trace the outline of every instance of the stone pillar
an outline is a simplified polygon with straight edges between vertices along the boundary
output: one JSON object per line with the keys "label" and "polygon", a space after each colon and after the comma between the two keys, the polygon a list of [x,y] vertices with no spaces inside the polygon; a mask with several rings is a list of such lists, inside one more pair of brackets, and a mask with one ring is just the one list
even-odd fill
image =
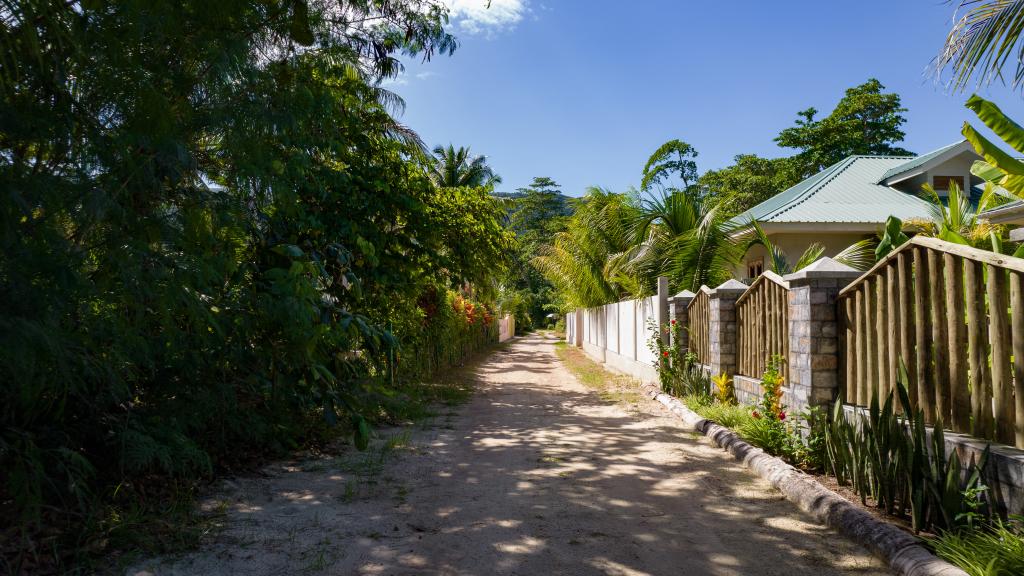
{"label": "stone pillar", "polygon": [[668,299],[669,313],[670,324],[674,320],[679,326],[678,341],[673,341],[669,344],[678,349],[683,356],[688,352],[689,335],[688,337],[688,306],[696,294],[687,290],[685,290]]}
{"label": "stone pillar", "polygon": [[579,348],[583,348],[583,323],[584,323],[583,319],[584,309],[577,309],[575,312],[575,323],[574,340],[573,345]]}
{"label": "stone pillar", "polygon": [[839,391],[840,349],[840,331],[837,304],[838,292],[863,273],[828,258],[824,257],[798,272],[785,276],[788,283],[789,356],[787,360],[789,373],[789,397],[786,403],[796,411],[811,406],[826,406],[834,400]]}
{"label": "stone pillar", "polygon": [[736,301],[746,290],[748,286],[734,279],[726,282],[710,292],[710,315],[709,336],[710,354],[709,367],[712,375],[724,373],[731,376],[736,373],[737,365],[737,332]]}

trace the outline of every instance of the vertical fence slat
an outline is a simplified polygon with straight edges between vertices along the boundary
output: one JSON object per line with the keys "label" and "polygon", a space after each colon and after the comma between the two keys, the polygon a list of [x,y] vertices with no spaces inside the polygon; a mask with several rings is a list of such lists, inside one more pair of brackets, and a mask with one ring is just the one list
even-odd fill
{"label": "vertical fence slat", "polygon": [[[947,324],[947,349],[949,389],[950,393],[951,427],[955,432],[969,432],[970,422],[970,400],[967,384],[967,367],[962,354],[962,346],[966,339],[965,309],[964,308],[962,259],[948,253],[943,255],[945,272],[945,297]],[[937,342],[937,346],[942,346],[942,342]]]}
{"label": "vertical fence slat", "polygon": [[856,384],[857,388],[856,399],[856,405],[864,406],[868,404],[868,386],[867,349],[866,340],[867,324],[866,320],[864,296],[867,288],[861,287],[855,293],[856,345],[857,357],[856,355],[857,367],[856,372],[858,376]]}
{"label": "vertical fence slat", "polygon": [[888,371],[889,333],[887,329],[887,297],[886,276],[880,271],[875,278],[875,324],[877,351],[877,396],[881,405],[884,401],[889,392]]}
{"label": "vertical fence slat", "polygon": [[945,345],[947,327],[943,285],[944,281],[944,261],[940,252],[933,250],[928,250],[929,288],[929,300],[931,311],[931,329],[932,338],[929,348],[932,350],[936,421],[941,421],[945,426],[951,422],[950,411],[950,394],[947,349]]}
{"label": "vertical fence slat", "polygon": [[934,420],[932,380],[931,376],[928,334],[926,334],[929,318],[928,291],[928,265],[925,250],[919,247],[913,248],[914,278],[915,322],[916,357],[916,375],[919,407],[923,410],[926,423],[931,424]]}
{"label": "vertical fence slat", "polygon": [[989,265],[987,269],[988,274],[987,289],[989,304],[989,336],[991,350],[993,406],[996,428],[996,440],[1005,443],[1014,443],[1013,420],[1013,400],[1011,396],[1009,329],[1007,315],[1006,272],[1002,269]]}
{"label": "vertical fence slat", "polygon": [[893,394],[894,400],[898,401],[898,396],[895,392],[900,340],[899,319],[897,294],[898,286],[898,273],[895,262],[891,262],[886,268],[887,315],[888,325],[887,333],[888,337],[887,355],[888,365],[887,374],[888,388]]}
{"label": "vertical fence slat", "polygon": [[1015,410],[1014,429],[1016,446],[1024,449],[1024,274],[1017,272],[1011,272],[1010,280],[1011,332],[1013,359]]}
{"label": "vertical fence slat", "polygon": [[857,404],[857,374],[855,330],[854,300],[848,296],[844,301],[843,329],[846,353],[844,358],[845,366],[844,399],[847,404]]}
{"label": "vertical fence slat", "polygon": [[871,277],[865,282],[864,299],[865,335],[865,342],[867,357],[866,375],[867,396],[866,401],[868,406],[872,399],[876,397],[878,389],[877,379],[878,375],[877,336],[875,300],[876,291],[875,287],[876,277]]}
{"label": "vertical fence slat", "polygon": [[991,438],[991,404],[985,401],[990,386],[988,382],[987,349],[985,338],[987,328],[985,306],[985,288],[983,284],[983,269],[980,263],[972,261],[965,261],[965,292],[967,305],[969,373],[971,388],[972,435],[984,438]]}
{"label": "vertical fence slat", "polygon": [[[900,325],[899,338],[899,345],[900,355],[909,376],[913,377],[916,373],[916,366],[914,334],[914,318],[912,292],[912,281],[911,256],[904,251],[897,255],[899,310]],[[912,383],[908,383],[908,395],[912,406],[917,406],[917,387]]]}

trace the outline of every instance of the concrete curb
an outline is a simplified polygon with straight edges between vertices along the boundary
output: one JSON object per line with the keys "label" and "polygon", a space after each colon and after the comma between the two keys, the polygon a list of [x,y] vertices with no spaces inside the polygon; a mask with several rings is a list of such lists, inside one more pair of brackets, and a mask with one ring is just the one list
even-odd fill
{"label": "concrete curb", "polygon": [[969,576],[963,570],[935,556],[913,536],[888,523],[880,521],[777,457],[772,456],[744,441],[733,431],[701,417],[675,398],[662,392],[659,388],[651,384],[644,384],[640,387],[646,395],[664,405],[689,427],[709,438],[712,442],[728,451],[738,460],[781,492],[788,499],[819,522],[835,529],[866,547],[898,573],[907,576]]}

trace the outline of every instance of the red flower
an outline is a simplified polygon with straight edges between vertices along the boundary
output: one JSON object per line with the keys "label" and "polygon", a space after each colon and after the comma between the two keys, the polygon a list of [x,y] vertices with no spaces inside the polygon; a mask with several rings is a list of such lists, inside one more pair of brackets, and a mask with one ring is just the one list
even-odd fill
{"label": "red flower", "polygon": [[780,412],[778,416],[779,420],[785,420],[786,416],[785,412]]}
{"label": "red flower", "polygon": [[761,417],[759,413],[756,410],[752,412],[752,414],[753,418],[758,419],[762,418]]}
{"label": "red flower", "polygon": [[669,356],[669,352],[667,351],[663,351],[663,356],[667,358]]}
{"label": "red flower", "polygon": [[672,319],[674,320],[671,320],[671,324],[674,325],[676,324],[676,320]]}

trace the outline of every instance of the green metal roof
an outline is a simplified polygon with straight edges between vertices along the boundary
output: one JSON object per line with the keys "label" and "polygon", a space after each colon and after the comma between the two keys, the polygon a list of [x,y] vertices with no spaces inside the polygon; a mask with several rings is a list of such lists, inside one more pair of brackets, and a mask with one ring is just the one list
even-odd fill
{"label": "green metal roof", "polygon": [[883,182],[897,175],[905,173],[915,169],[940,156],[962,145],[967,140],[962,140],[925,154],[915,157],[908,161],[897,166],[895,166],[886,171],[878,180],[878,182]]}
{"label": "green metal roof", "polygon": [[[902,156],[851,156],[733,218],[730,222],[737,225],[747,224],[752,218],[762,223],[884,223],[890,214],[905,220],[912,218],[929,218],[928,202],[914,194],[877,183],[884,179],[883,175],[905,166],[917,158]],[[976,203],[981,190],[976,187],[972,190],[972,200]],[[937,153],[929,153],[931,159]]]}

